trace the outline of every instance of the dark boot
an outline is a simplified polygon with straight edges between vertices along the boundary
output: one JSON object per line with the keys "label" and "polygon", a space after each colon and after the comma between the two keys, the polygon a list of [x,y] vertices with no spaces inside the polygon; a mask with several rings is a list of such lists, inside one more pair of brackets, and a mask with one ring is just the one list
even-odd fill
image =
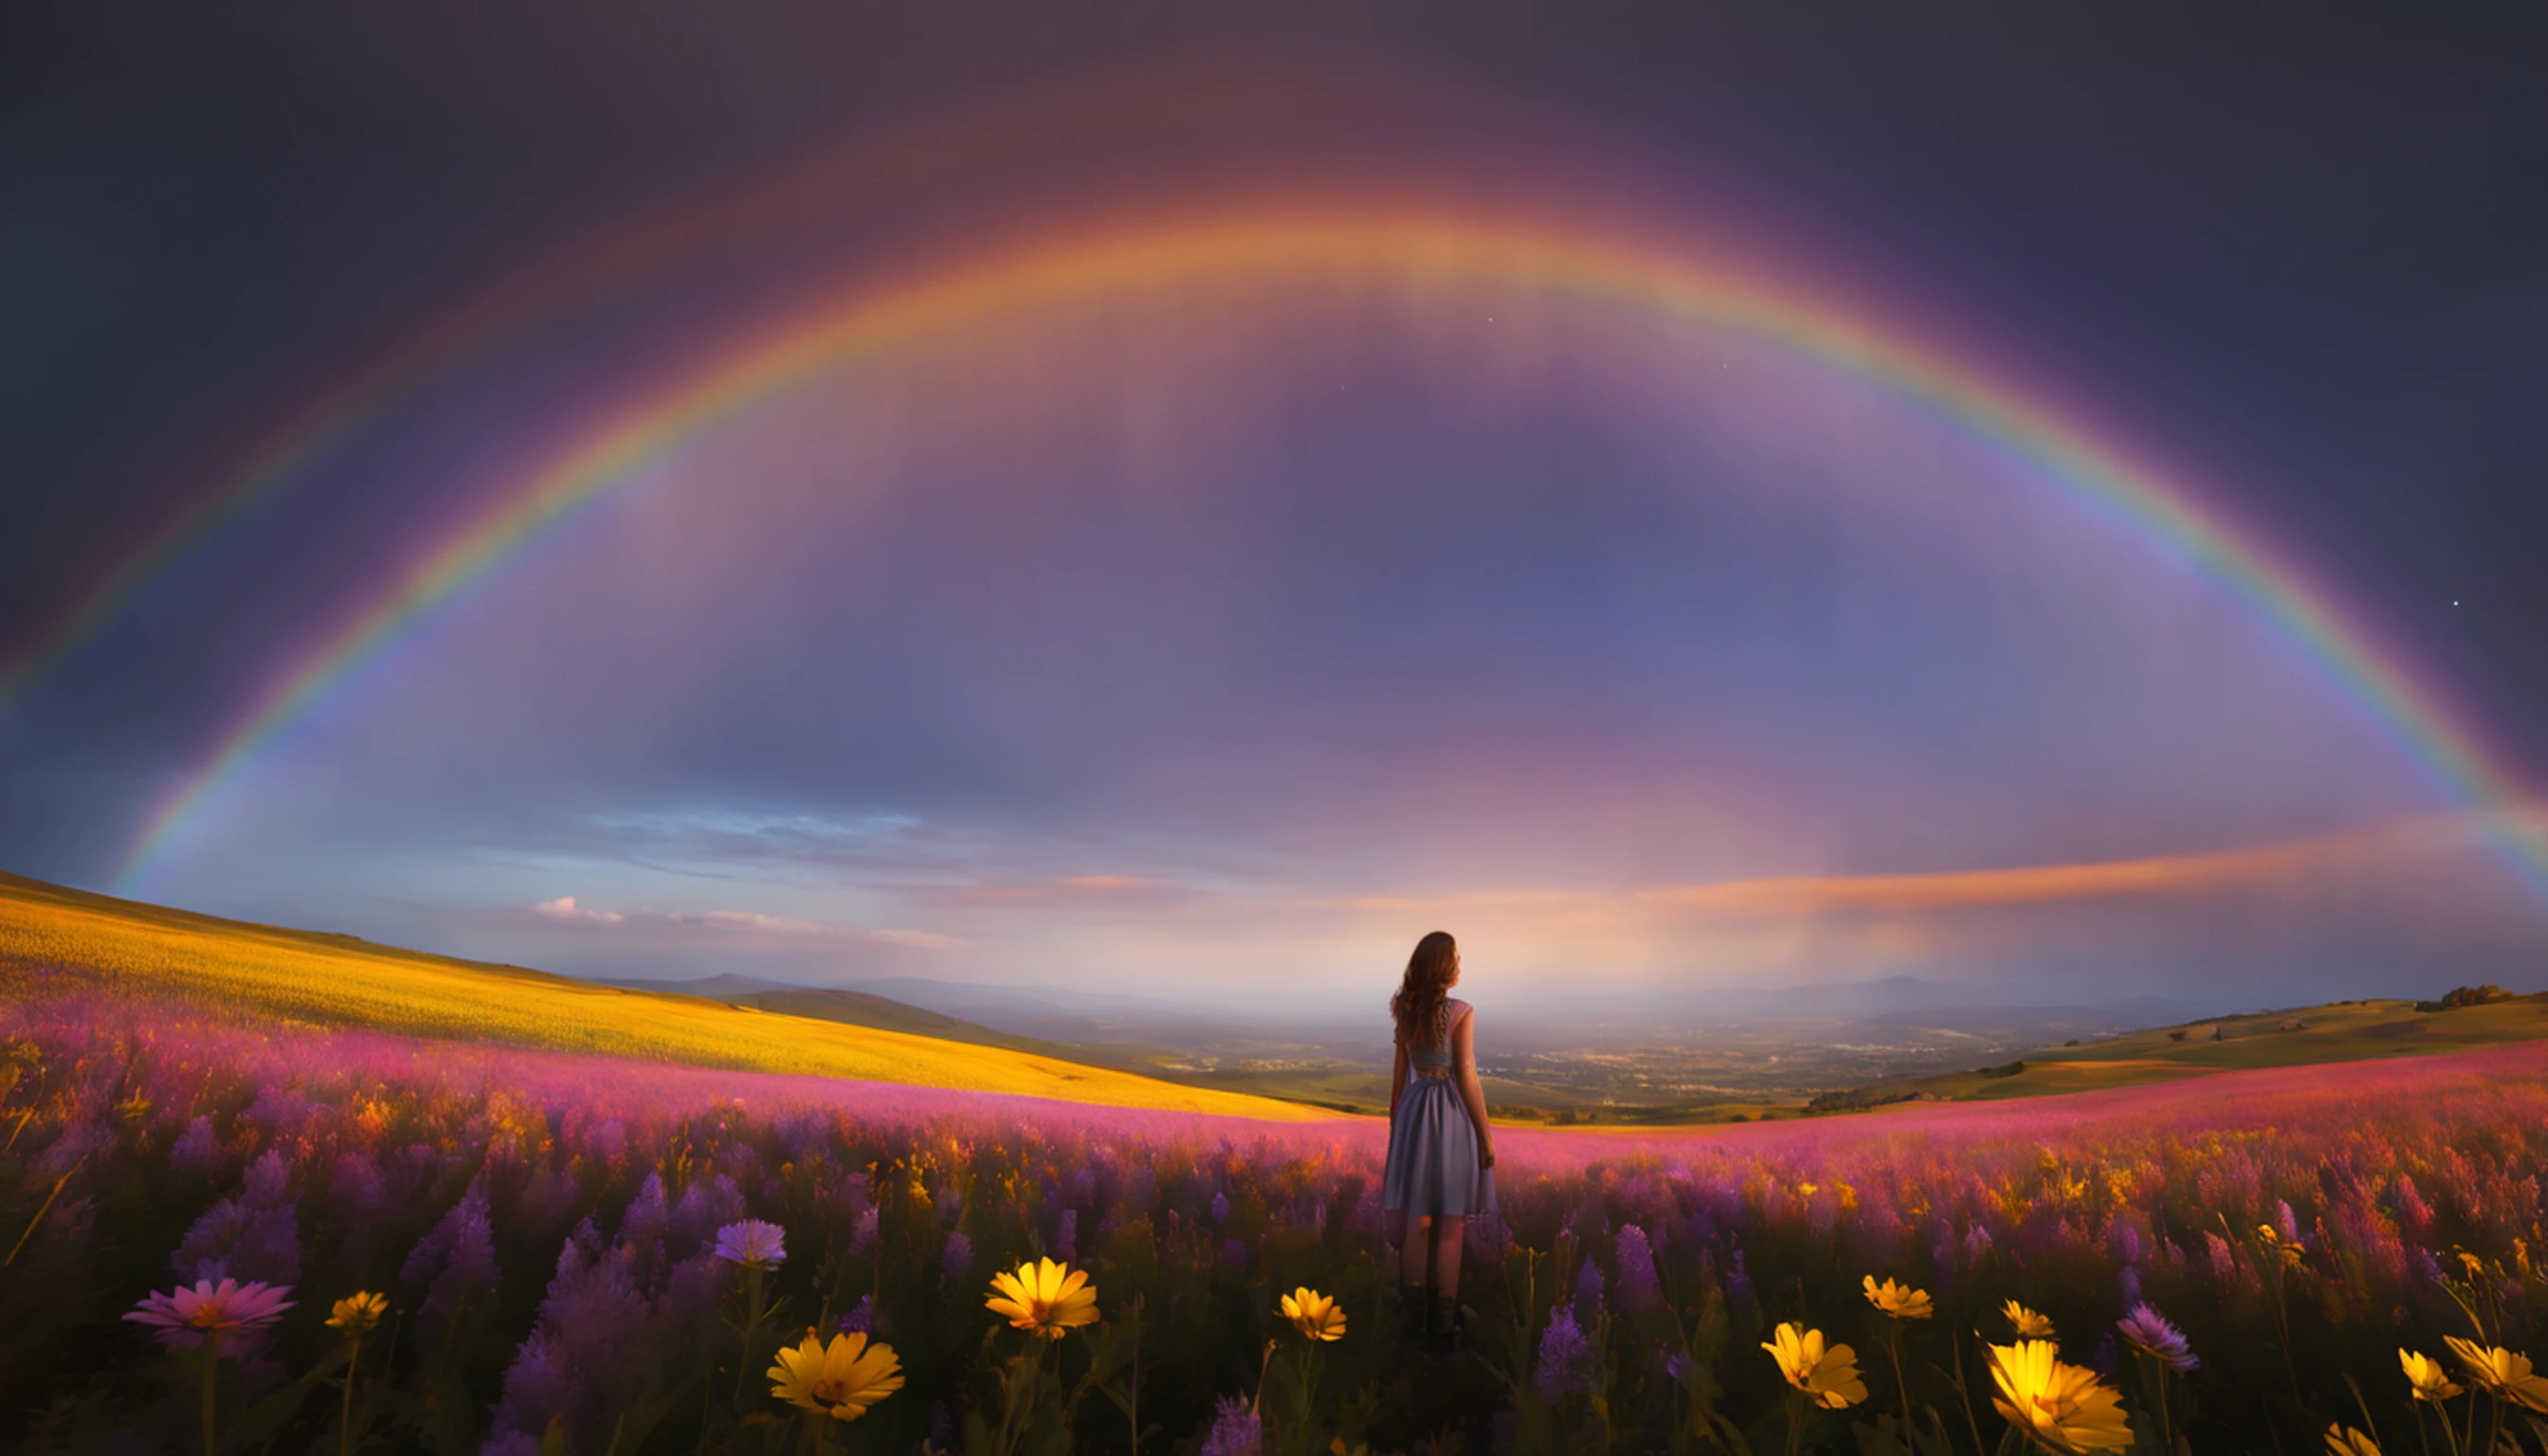
{"label": "dark boot", "polygon": [[1458,1349],[1461,1326],[1461,1310],[1454,1295],[1434,1295],[1431,1300],[1430,1320],[1428,1323],[1426,1347],[1435,1353],[1448,1353]]}
{"label": "dark boot", "polygon": [[1403,1332],[1410,1345],[1422,1344],[1426,1338],[1428,1318],[1432,1300],[1429,1286],[1407,1284],[1400,1288],[1400,1317]]}

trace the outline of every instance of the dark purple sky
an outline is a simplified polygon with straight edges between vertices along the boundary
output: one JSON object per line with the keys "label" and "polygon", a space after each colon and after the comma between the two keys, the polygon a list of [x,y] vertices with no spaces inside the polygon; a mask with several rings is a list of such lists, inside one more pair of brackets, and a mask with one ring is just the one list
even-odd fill
{"label": "dark purple sky", "polygon": [[[1642,984],[1917,975],[2079,987],[2419,990],[2437,974],[2536,981],[2548,917],[2462,812],[2234,591],[2075,505],[2035,469],[1859,379],[1772,345],[1527,289],[1388,275],[1272,278],[979,318],[823,376],[682,444],[427,624],[227,782],[134,888],[174,902],[582,971],[951,975],[1230,994],[1269,975],[1339,992],[1437,922],[1470,937],[1480,973]],[[0,868],[108,887],[152,804],[308,645],[577,426],[735,328],[1001,237],[1222,199],[1446,197],[1541,219],[1634,219],[1654,234],[1743,252],[2057,399],[2309,572],[2521,783],[2548,776],[2548,115],[2539,12],[2158,14],[2117,5],[1936,17],[1888,7],[1605,7],[1599,17],[1468,6],[441,6],[257,12],[97,5],[0,20],[0,287],[7,301],[0,647],[44,644],[69,604],[326,388],[540,267],[671,216],[727,219],[486,338],[308,458],[0,704]],[[745,222],[731,203],[794,174],[838,179]]]}

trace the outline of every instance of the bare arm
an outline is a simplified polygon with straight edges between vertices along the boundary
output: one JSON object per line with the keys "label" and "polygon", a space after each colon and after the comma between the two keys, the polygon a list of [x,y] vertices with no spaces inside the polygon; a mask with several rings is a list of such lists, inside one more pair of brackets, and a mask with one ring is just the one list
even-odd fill
{"label": "bare arm", "polygon": [[1402,1041],[1396,1046],[1390,1095],[1390,1114],[1394,1118],[1395,1112],[1410,1077],[1410,1065],[1406,1048]]}
{"label": "bare arm", "polygon": [[1461,1019],[1454,1031],[1455,1073],[1464,1103],[1477,1131],[1481,1167],[1491,1167],[1495,1161],[1486,1102],[1474,1055],[1474,1028],[1478,1014],[1473,1010]]}

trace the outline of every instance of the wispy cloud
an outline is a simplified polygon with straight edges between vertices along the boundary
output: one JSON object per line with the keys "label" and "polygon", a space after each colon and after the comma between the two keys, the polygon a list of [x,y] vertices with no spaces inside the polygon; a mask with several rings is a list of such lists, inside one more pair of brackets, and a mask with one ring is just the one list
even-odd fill
{"label": "wispy cloud", "polygon": [[2481,816],[2460,815],[2409,821],[2338,834],[2234,849],[2106,861],[1913,873],[1773,877],[1664,887],[1641,892],[1639,899],[1686,910],[1727,917],[1803,917],[1830,914],[1915,912],[2134,896],[2216,893],[2262,887],[2418,855],[2470,842],[2487,826]]}
{"label": "wispy cloud", "polygon": [[539,903],[530,907],[532,913],[551,919],[569,922],[617,923],[625,919],[620,913],[588,909],[579,905],[577,897],[570,895]]}
{"label": "wispy cloud", "polygon": [[863,932],[864,938],[886,944],[928,951],[942,951],[959,949],[969,944],[960,938],[929,932],[897,929],[880,929]]}
{"label": "wispy cloud", "polygon": [[960,948],[969,943],[956,937],[910,929],[850,927],[813,920],[738,910],[672,911],[644,908],[616,911],[587,908],[572,894],[532,905],[528,912],[552,921],[589,926],[613,926],[632,931],[691,930],[714,933],[871,942],[916,950],[941,951]]}

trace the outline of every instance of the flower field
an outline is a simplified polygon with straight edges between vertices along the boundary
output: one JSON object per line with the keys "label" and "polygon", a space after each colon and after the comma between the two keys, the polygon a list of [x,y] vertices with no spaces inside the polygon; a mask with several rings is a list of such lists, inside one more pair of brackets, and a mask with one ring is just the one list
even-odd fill
{"label": "flower field", "polygon": [[2397,1061],[2259,1071],[2074,1097],[1645,1135],[1508,1130],[1498,1138],[1504,1217],[1472,1228],[1459,1349],[1428,1355],[1401,1331],[1379,1258],[1378,1123],[1257,1121],[477,1046],[235,1019],[205,1008],[81,991],[13,1001],[0,1024],[0,1443],[58,1451],[804,1451],[1465,1452],[2536,1449],[2548,1388],[2525,1357],[2543,1345],[2540,1158],[2548,1138],[2548,1048],[2512,1046]]}
{"label": "flower field", "polygon": [[793,1072],[1221,1115],[1320,1119],[1321,1112],[1261,1098],[1197,1088],[1046,1056],[799,1017],[780,1017],[695,998],[601,985],[513,966],[464,961],[334,936],[232,921],[93,894],[0,873],[0,995],[36,995],[76,977],[123,995],[274,1019],[763,1071]]}

